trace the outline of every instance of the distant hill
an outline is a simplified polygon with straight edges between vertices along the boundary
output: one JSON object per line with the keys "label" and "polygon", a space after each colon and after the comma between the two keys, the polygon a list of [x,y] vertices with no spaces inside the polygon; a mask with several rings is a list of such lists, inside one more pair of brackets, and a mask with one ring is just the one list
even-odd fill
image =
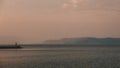
{"label": "distant hill", "polygon": [[48,40],[43,43],[45,44],[120,44],[120,38],[99,38],[89,37],[87,38],[66,38],[58,40]]}

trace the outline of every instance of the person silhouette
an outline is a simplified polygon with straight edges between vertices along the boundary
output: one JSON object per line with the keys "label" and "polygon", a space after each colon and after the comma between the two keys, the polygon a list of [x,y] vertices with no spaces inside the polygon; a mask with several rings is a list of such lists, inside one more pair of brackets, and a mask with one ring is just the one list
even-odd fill
{"label": "person silhouette", "polygon": [[18,46],[18,44],[19,43],[15,42],[15,46]]}

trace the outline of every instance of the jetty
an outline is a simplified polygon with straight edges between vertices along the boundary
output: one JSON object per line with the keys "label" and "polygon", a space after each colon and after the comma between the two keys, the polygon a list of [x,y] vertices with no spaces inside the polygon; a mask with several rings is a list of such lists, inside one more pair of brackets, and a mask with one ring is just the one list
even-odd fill
{"label": "jetty", "polygon": [[15,45],[0,45],[0,49],[21,49],[22,47],[21,46],[17,44],[17,43],[16,41]]}

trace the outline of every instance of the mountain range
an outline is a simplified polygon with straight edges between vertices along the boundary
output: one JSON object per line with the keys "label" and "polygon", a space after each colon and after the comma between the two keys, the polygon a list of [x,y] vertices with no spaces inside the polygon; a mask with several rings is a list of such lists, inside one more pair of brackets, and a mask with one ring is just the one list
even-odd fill
{"label": "mountain range", "polygon": [[43,43],[47,44],[120,44],[120,38],[96,38],[92,37],[89,37],[85,38],[66,38],[58,40],[48,40]]}

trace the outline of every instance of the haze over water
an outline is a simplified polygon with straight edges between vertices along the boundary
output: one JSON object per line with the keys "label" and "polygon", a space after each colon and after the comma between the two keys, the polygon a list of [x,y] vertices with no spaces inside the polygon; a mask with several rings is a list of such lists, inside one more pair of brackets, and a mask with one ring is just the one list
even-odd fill
{"label": "haze over water", "polygon": [[[19,45],[23,47],[22,49],[0,49],[0,68],[120,68],[120,46],[118,45],[106,45],[106,44],[101,38],[105,38],[105,41],[109,43],[107,40],[112,41],[108,39],[119,38],[120,38],[120,0],[0,0],[0,45],[3,44],[13,44],[17,41],[19,43],[15,45],[24,44],[29,44],[27,45]],[[48,40],[56,41],[57,39],[60,43],[59,39],[64,42],[64,40],[68,43],[68,40],[71,42],[72,43],[70,40],[62,39],[63,38],[69,38],[76,43],[76,42],[80,43],[79,42],[78,40],[72,40],[72,38],[77,39],[81,37],[92,37],[93,40],[89,42],[88,39],[83,39],[83,42],[87,42],[88,43],[93,42],[97,43],[99,42],[94,39],[96,38],[100,38],[99,43],[105,43],[105,45],[98,45],[100,46],[94,45],[88,46],[80,45],[71,45],[73,46],[67,45],[69,46],[63,45],[61,46],[56,44],[55,46],[53,45],[42,46],[38,45],[43,41]],[[34,44],[39,44],[37,45],[33,45]],[[116,41],[113,42],[116,43]]]}

